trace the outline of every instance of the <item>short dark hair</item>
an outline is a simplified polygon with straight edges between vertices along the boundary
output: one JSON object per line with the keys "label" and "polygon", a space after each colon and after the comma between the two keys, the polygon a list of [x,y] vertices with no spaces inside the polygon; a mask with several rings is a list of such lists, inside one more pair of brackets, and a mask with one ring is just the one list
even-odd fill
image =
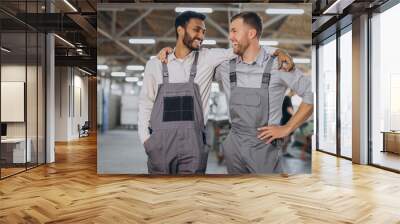
{"label": "short dark hair", "polygon": [[230,22],[232,23],[235,20],[241,18],[243,19],[243,22],[255,29],[256,29],[256,34],[258,38],[261,38],[262,30],[262,21],[261,19],[256,13],[252,12],[242,12],[238,14],[237,14],[232,17]]}
{"label": "short dark hair", "polygon": [[175,25],[176,37],[178,37],[177,27],[181,26],[185,28],[186,28],[187,23],[193,18],[202,20],[203,22],[206,18],[206,16],[204,14],[192,11],[186,11],[181,13],[176,17],[175,21]]}

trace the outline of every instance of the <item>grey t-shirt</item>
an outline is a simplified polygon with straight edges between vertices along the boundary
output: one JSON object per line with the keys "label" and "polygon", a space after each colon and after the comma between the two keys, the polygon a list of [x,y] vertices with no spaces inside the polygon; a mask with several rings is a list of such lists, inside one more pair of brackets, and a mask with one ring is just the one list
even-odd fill
{"label": "grey t-shirt", "polygon": [[[313,96],[311,80],[311,76],[305,76],[300,70],[296,69],[291,72],[287,72],[278,70],[278,61],[276,58],[271,71],[270,88],[269,86],[270,109],[270,124],[276,125],[280,125],[280,121],[282,116],[282,106],[285,92],[289,87],[298,95],[302,98],[303,102],[309,104],[313,104]],[[267,61],[270,56],[262,47],[260,52],[254,62],[250,64],[244,63],[238,55],[237,59],[236,69],[237,79],[237,87],[256,88],[261,88],[262,76]],[[217,67],[215,71],[215,77],[218,82],[222,83],[223,89],[226,95],[228,104],[229,104],[230,94],[231,90],[230,85],[229,72],[229,60],[226,60]]]}

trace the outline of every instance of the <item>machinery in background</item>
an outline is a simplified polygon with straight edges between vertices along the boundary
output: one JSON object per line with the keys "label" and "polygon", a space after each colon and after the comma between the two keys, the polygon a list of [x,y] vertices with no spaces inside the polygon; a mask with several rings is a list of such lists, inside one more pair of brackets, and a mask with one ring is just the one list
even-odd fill
{"label": "machinery in background", "polygon": [[139,100],[139,96],[135,95],[122,95],[121,98],[120,122],[121,126],[125,129],[128,129],[137,130],[138,120],[138,113],[139,107],[138,109]]}
{"label": "machinery in background", "polygon": [[212,90],[210,97],[210,110],[206,127],[207,131],[207,144],[211,151],[215,152],[218,160],[218,164],[221,164],[223,161],[223,152],[221,146],[228,134],[230,129],[230,124],[228,111],[228,107],[225,94],[221,91],[220,91],[217,83],[213,83]]}
{"label": "machinery in background", "polygon": [[230,123],[228,119],[223,119],[219,120],[215,119],[210,119],[209,117],[206,128],[207,128],[207,144],[211,151],[215,152],[215,153],[218,160],[218,164],[222,164],[224,157],[222,147],[221,147],[230,130]]}

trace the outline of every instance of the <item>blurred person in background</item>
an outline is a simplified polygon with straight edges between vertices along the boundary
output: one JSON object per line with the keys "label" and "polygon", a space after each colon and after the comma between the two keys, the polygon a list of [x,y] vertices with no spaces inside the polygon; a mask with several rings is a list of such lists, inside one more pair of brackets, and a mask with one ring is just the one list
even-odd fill
{"label": "blurred person in background", "polygon": [[289,89],[287,94],[285,95],[282,106],[282,117],[280,123],[280,125],[285,125],[291,118],[294,113],[294,111],[291,98],[295,95],[294,91],[293,91],[290,89]]}
{"label": "blurred person in background", "polygon": [[[294,113],[294,110],[291,99],[295,94],[293,90],[289,89],[287,94],[285,95],[282,106],[282,117],[280,123],[281,127],[282,125],[286,125],[291,118]],[[285,137],[283,141],[283,145],[282,148],[284,155],[291,155],[287,152],[287,148],[291,140],[292,133],[290,133],[289,136]]]}

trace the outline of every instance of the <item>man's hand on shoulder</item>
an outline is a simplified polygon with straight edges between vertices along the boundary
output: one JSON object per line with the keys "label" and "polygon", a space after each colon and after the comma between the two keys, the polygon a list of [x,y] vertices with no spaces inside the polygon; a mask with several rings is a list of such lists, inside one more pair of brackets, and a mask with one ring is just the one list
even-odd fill
{"label": "man's hand on shoulder", "polygon": [[170,47],[165,47],[158,53],[157,57],[161,62],[167,64],[168,62],[168,54],[172,53],[173,51],[174,50]]}
{"label": "man's hand on shoulder", "polygon": [[279,70],[280,69],[281,69],[288,72],[293,70],[294,68],[294,63],[291,57],[288,53],[281,49],[276,49],[273,55],[277,57],[278,59]]}

